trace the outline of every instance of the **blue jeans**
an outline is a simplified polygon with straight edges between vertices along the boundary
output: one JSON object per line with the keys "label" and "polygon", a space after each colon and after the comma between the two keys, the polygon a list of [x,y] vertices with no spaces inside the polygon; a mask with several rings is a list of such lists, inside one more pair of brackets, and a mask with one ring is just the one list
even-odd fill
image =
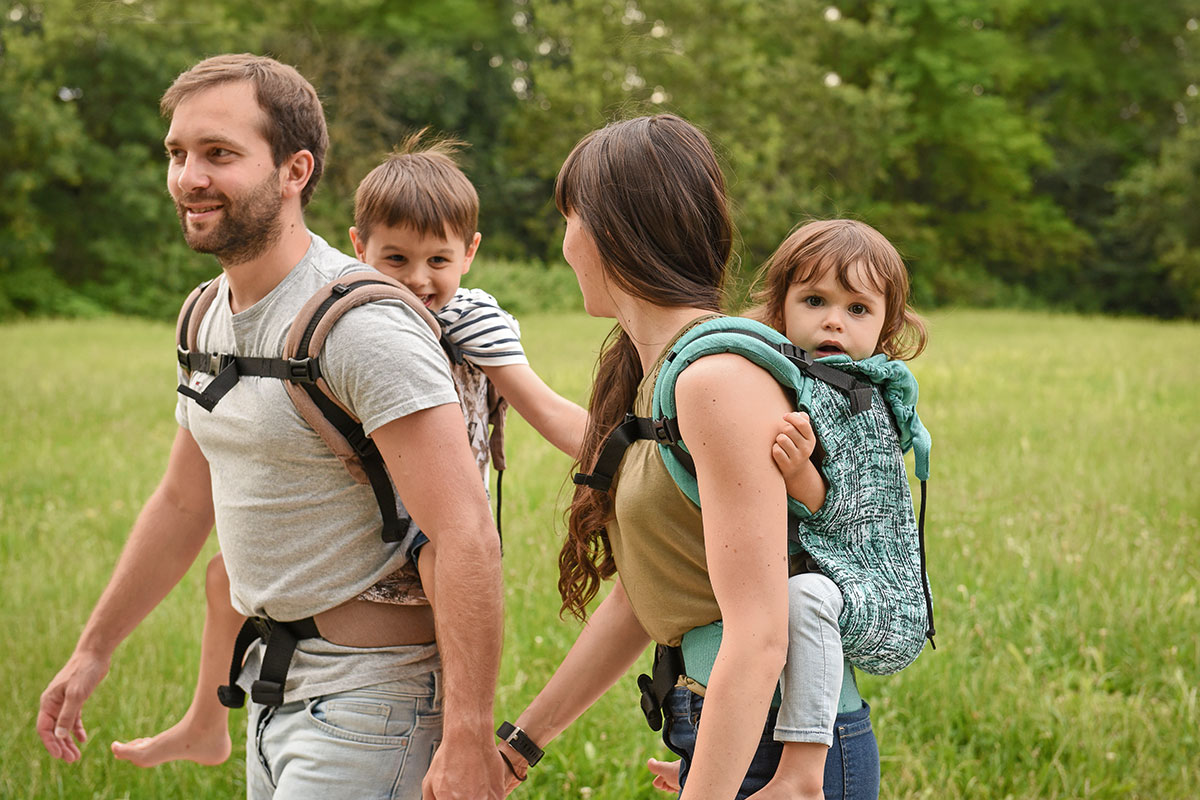
{"label": "blue jeans", "polygon": [[[825,766],[824,793],[827,800],[877,800],[880,786],[880,764],[877,744],[870,722],[868,706],[865,702],[860,710],[838,714],[834,722],[833,744],[828,753]],[[696,736],[704,699],[684,687],[674,689],[665,702],[663,738],[668,748],[681,757],[680,784],[684,786],[696,743]],[[742,800],[765,786],[774,774],[784,745],[774,740],[777,709],[772,709],[768,715],[758,747],[736,798]]]}
{"label": "blue jeans", "polygon": [[306,798],[354,798],[358,800],[420,800],[422,783],[442,734],[442,708],[438,687],[440,672],[294,702],[275,708],[251,703],[246,746],[247,797],[251,800]]}

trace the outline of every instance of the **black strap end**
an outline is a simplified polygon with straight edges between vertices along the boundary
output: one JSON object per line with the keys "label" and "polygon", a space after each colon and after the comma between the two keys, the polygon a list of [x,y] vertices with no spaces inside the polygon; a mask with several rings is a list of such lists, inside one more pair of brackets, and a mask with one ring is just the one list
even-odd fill
{"label": "black strap end", "polygon": [[607,491],[611,488],[612,477],[598,473],[577,473],[573,476],[572,480],[575,485],[582,485],[600,491]]}
{"label": "black strap end", "polygon": [[245,691],[236,685],[220,685],[217,690],[218,698],[221,704],[226,708],[235,709],[242,708],[245,703]]}
{"label": "black strap end", "polygon": [[254,702],[264,705],[277,707],[283,705],[284,697],[282,682],[258,679],[252,684],[251,695]]}

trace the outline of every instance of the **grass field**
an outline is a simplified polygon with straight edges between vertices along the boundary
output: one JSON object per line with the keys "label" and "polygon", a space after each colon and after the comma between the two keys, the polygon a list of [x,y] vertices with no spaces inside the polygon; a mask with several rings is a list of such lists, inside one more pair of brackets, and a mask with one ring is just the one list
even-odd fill
{"label": "grass field", "polygon": [[[1200,609],[1197,596],[1200,579],[1200,326],[1009,312],[941,312],[931,317],[932,345],[913,366],[922,386],[921,414],[934,436],[928,519],[929,569],[936,600],[938,647],[897,677],[861,679],[882,750],[884,798],[1192,798],[1200,796]],[[0,664],[0,798],[216,798],[242,795],[240,711],[234,715],[235,757],[221,768],[171,765],[144,772],[109,757],[107,742],[156,732],[176,719],[190,699],[203,609],[201,569],[197,566],[117,653],[110,674],[85,710],[91,739],[77,765],[58,764],[44,755],[33,728],[38,695],[68,654],[114,563],[133,517],[161,473],[174,428],[171,330],[165,325],[126,320],[28,322],[0,327],[0,351],[8,357],[0,392],[0,625],[6,655]],[[541,686],[573,639],[577,626],[558,620],[555,574],[569,464],[516,418],[510,428],[504,511],[508,624],[496,714],[512,719]],[[603,800],[666,797],[651,789],[641,763],[665,752],[638,714],[632,674],[557,741],[517,796]],[[532,314],[521,320],[532,362],[552,385],[582,402],[605,324],[579,315]]]}

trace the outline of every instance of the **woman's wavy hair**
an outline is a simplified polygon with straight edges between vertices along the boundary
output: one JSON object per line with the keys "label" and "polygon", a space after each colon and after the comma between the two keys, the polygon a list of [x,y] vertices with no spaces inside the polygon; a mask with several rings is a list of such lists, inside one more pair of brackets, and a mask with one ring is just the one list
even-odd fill
{"label": "woman's wavy hair", "polygon": [[[563,216],[574,215],[596,244],[607,280],[632,296],[662,306],[680,306],[719,310],[734,233],[726,200],[725,181],[709,141],[696,127],[674,115],[657,115],[613,123],[582,138],[567,158],[556,179],[555,202]],[[582,620],[603,579],[613,576],[615,567],[606,528],[613,516],[613,494],[578,485],[568,513],[568,533],[559,557],[561,610]],[[604,439],[632,407],[643,370],[630,336],[618,326],[610,332],[598,360],[589,407],[589,419],[578,463],[582,471],[591,470]]]}
{"label": "woman's wavy hair", "polygon": [[761,288],[753,294],[754,306],[745,315],[784,332],[784,305],[788,290],[792,284],[813,279],[832,271],[841,286],[850,291],[858,290],[851,279],[859,277],[885,298],[885,318],[875,353],[884,353],[891,359],[909,360],[920,354],[927,344],[927,332],[923,321],[908,304],[910,286],[907,269],[895,247],[874,228],[862,222],[848,219],[812,220],[792,232],[764,264],[756,281]]}

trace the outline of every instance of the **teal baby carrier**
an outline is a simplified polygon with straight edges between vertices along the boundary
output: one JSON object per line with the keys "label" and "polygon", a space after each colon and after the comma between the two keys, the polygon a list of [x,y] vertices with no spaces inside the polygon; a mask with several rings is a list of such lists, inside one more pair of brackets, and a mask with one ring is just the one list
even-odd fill
{"label": "teal baby carrier", "polygon": [[[606,491],[630,442],[639,439],[657,440],[665,466],[687,498],[700,505],[693,462],[678,431],[674,390],[679,374],[698,358],[719,353],[737,353],[769,371],[787,391],[795,408],[808,413],[818,440],[818,460],[829,487],[824,505],[814,513],[789,496],[789,547],[799,571],[819,571],[831,579],[842,592],[844,603],[839,622],[845,656],[854,666],[873,674],[891,674],[911,664],[935,633],[923,542],[925,487],[929,464],[930,437],[916,413],[917,383],[905,364],[879,355],[857,362],[843,355],[816,360],[773,329],[742,317],[719,317],[697,325],[682,335],[667,355],[655,383],[651,419],[628,416],[603,445],[592,474],[576,475],[575,482]],[[681,673],[705,682],[719,642],[719,622],[688,632],[680,653],[659,652],[656,661],[669,662],[655,678],[643,681],[643,707],[649,719],[657,695],[664,696]],[[916,520],[902,454],[914,450],[916,475],[921,481],[921,520]]]}

